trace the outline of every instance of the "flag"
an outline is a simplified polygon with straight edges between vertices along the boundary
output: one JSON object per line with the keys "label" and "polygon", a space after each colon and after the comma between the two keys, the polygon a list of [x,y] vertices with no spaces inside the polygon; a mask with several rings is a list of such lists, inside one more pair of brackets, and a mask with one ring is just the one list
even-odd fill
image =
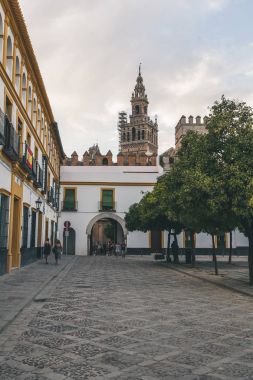
{"label": "flag", "polygon": [[32,169],[33,159],[33,154],[30,148],[29,147],[28,145],[27,147],[27,154],[26,163],[29,168]]}

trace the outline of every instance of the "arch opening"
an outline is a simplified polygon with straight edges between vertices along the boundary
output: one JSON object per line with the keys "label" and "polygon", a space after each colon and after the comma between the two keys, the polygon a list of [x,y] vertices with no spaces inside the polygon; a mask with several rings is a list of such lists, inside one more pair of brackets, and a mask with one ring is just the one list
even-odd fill
{"label": "arch opening", "polygon": [[105,212],[96,216],[91,220],[86,229],[87,239],[87,255],[100,254],[104,255],[109,252],[109,247],[111,246],[115,249],[116,244],[120,245],[124,242],[126,245],[127,237],[127,230],[125,225],[125,221],[117,215],[109,212]]}

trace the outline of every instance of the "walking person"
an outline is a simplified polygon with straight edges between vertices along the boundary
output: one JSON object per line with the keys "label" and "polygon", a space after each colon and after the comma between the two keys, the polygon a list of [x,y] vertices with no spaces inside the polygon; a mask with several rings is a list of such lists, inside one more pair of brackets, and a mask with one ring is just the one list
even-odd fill
{"label": "walking person", "polygon": [[48,237],[45,241],[44,248],[44,252],[45,264],[48,264],[48,256],[50,255],[51,251],[51,245],[49,240]]}
{"label": "walking person", "polygon": [[126,244],[124,241],[121,245],[122,258],[125,258],[126,252]]}
{"label": "walking person", "polygon": [[119,243],[116,243],[115,248],[115,254],[117,258],[120,254],[121,247]]}
{"label": "walking person", "polygon": [[58,261],[60,257],[62,250],[61,242],[58,240],[57,240],[53,249],[53,252],[55,256],[55,263],[57,266],[58,262]]}

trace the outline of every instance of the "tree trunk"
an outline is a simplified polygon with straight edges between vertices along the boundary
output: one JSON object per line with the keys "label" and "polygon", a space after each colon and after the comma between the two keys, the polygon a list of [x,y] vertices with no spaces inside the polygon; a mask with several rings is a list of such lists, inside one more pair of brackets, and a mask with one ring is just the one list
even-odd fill
{"label": "tree trunk", "polygon": [[212,236],[212,242],[213,256],[213,260],[215,268],[215,275],[218,275],[218,270],[217,259],[215,247],[215,241],[213,233],[211,236]]}
{"label": "tree trunk", "polygon": [[176,243],[177,250],[176,250],[173,255],[174,257],[174,261],[173,259],[174,264],[179,264],[178,248],[178,244],[177,237],[176,233],[174,233],[174,240]]}
{"label": "tree trunk", "polygon": [[191,246],[192,250],[192,266],[195,267],[195,247],[194,236],[194,232],[191,232],[191,236],[192,248]]}
{"label": "tree trunk", "polygon": [[230,241],[229,252],[229,264],[233,263],[232,262],[232,231],[230,231],[229,234]]}
{"label": "tree trunk", "polygon": [[166,262],[169,263],[171,262],[170,255],[170,246],[171,232],[171,228],[168,232],[168,236],[167,249]]}
{"label": "tree trunk", "polygon": [[249,283],[252,287],[253,283],[253,232],[250,231],[249,235],[248,233],[249,247],[248,257],[249,269]]}

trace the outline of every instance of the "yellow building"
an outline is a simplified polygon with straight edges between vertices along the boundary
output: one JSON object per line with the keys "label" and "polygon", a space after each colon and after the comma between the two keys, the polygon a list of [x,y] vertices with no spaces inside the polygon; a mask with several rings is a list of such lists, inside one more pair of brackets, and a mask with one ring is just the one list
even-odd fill
{"label": "yellow building", "polygon": [[8,272],[14,267],[19,267],[39,257],[45,238],[49,237],[53,243],[57,232],[60,165],[64,157],[63,150],[57,124],[55,121],[39,68],[19,4],[17,0],[0,0],[0,273]]}

